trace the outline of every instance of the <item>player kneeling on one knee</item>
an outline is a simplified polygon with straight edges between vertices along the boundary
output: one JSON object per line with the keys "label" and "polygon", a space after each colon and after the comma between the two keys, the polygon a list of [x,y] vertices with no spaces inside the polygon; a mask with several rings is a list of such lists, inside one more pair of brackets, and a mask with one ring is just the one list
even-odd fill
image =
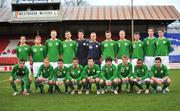
{"label": "player kneeling on one knee", "polygon": [[134,80],[136,85],[139,89],[140,90],[136,93],[140,94],[141,93],[143,89],[142,85],[145,84],[146,84],[146,89],[145,93],[148,94],[149,92],[150,80],[148,72],[148,68],[144,63],[143,65],[143,61],[140,59],[138,59],[137,62],[137,64],[134,69]]}
{"label": "player kneeling on one knee", "polygon": [[78,63],[78,59],[76,58],[74,58],[73,61],[72,65],[69,67],[69,75],[68,79],[70,82],[69,86],[71,89],[71,94],[75,94],[75,86],[77,86],[78,94],[81,94],[82,92],[82,84],[85,83],[85,79],[83,79],[84,77],[83,76],[83,72],[82,74],[83,70],[83,66]]}
{"label": "player kneeling on one knee", "polygon": [[[124,55],[123,57],[122,55],[122,63],[119,64],[117,68],[117,74],[119,82],[118,87],[118,92],[121,92],[122,90],[122,85],[125,84],[126,84],[126,91],[129,92],[129,91],[133,92],[134,88],[134,80],[132,76],[132,65],[129,61],[128,63],[128,57]],[[130,83],[130,91],[128,87],[128,86]]]}
{"label": "player kneeling on one knee", "polygon": [[100,84],[99,86],[100,78],[100,69],[99,65],[95,64],[94,65],[94,61],[92,57],[91,59],[89,56],[88,61],[88,65],[85,66],[83,72],[84,77],[83,75],[84,78],[85,76],[85,83],[83,82],[85,90],[86,90],[86,94],[89,94],[91,84],[95,83],[96,85],[97,94],[100,94]]}
{"label": "player kneeling on one knee", "polygon": [[22,92],[24,95],[29,95],[29,93],[27,92],[29,81],[29,71],[28,69],[25,65],[25,61],[21,59],[20,61],[19,59],[19,63],[14,66],[12,72],[11,71],[11,75],[9,79],[9,80],[14,92],[13,94],[14,96],[18,94],[17,87],[16,89],[16,84],[21,84]]}
{"label": "player kneeling on one knee", "polygon": [[102,78],[100,81],[101,90],[101,94],[104,94],[105,87],[103,86],[107,86],[107,89],[108,87],[113,88],[113,90],[114,94],[118,94],[117,89],[118,80],[114,78],[118,77],[117,76],[116,66],[113,64],[112,63],[112,58],[108,57],[107,57],[105,61],[106,63],[102,68],[101,74],[101,78]]}
{"label": "player kneeling on one knee", "polygon": [[65,87],[65,93],[68,93],[68,86],[70,82],[68,79],[70,79],[69,70],[65,65],[64,67],[64,63],[62,59],[59,59],[58,62],[58,67],[55,68],[54,73],[54,78],[56,82],[55,88],[55,92],[60,93],[61,91],[59,87],[60,86],[64,85]]}
{"label": "player kneeling on one knee", "polygon": [[157,86],[161,87],[162,85],[162,90],[160,90],[164,93],[168,92],[166,90],[166,89],[170,84],[171,81],[169,77],[169,73],[167,67],[164,65],[163,65],[160,57],[156,57],[155,60],[155,65],[152,66],[151,71],[151,78],[150,82],[153,88],[155,93],[157,93],[158,89]]}
{"label": "player kneeling on one knee", "polygon": [[48,58],[45,58],[44,60],[44,64],[41,65],[38,71],[36,82],[38,83],[40,89],[40,93],[44,93],[44,84],[48,84],[49,86],[48,92],[51,93],[53,93],[53,86],[55,83],[54,79],[53,81],[54,73],[53,66],[50,65],[50,62]]}

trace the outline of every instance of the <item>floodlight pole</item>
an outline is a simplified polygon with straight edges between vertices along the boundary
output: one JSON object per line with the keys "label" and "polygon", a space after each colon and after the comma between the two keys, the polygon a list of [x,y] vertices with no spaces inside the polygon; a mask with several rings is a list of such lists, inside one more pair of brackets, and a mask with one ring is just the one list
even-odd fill
{"label": "floodlight pole", "polygon": [[133,14],[134,16],[133,7],[133,0],[131,0],[131,28],[132,40],[133,42],[134,29],[134,19]]}

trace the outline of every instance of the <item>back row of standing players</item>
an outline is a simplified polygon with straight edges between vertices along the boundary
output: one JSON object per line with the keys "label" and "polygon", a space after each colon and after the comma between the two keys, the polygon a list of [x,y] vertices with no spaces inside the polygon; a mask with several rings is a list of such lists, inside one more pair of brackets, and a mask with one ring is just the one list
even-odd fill
{"label": "back row of standing players", "polygon": [[[28,68],[29,69],[29,73],[31,76],[30,64],[29,59],[31,55],[33,62],[33,74],[36,79],[38,76],[38,72],[41,65],[43,64],[44,58],[48,57],[50,64],[54,67],[52,68],[57,68],[58,66],[59,55],[62,55],[62,58],[64,66],[68,67],[72,65],[73,58],[77,57],[80,65],[84,66],[87,65],[87,58],[92,58],[94,62],[102,67],[105,65],[105,59],[109,57],[112,59],[112,63],[116,66],[122,63],[122,57],[127,58],[125,57],[132,58],[132,59],[128,59],[128,63],[131,60],[132,66],[132,73],[134,73],[134,69],[136,64],[138,61],[136,60],[144,60],[148,68],[148,70],[151,70],[151,67],[154,65],[155,61],[155,57],[160,57],[164,65],[168,66],[169,58],[168,54],[169,55],[171,44],[169,40],[164,37],[164,32],[161,28],[158,31],[159,38],[154,37],[154,33],[153,28],[149,28],[148,31],[149,37],[145,38],[143,42],[140,39],[140,33],[136,32],[134,35],[134,41],[132,42],[126,39],[125,38],[125,31],[123,30],[120,31],[119,34],[120,39],[117,41],[112,40],[111,37],[111,32],[106,30],[105,34],[106,40],[102,41],[102,43],[97,42],[96,39],[96,33],[94,32],[93,31],[90,35],[90,40],[85,39],[84,36],[84,32],[83,30],[79,30],[78,35],[78,40],[74,41],[71,38],[71,32],[66,30],[65,35],[66,40],[62,41],[57,38],[57,32],[54,30],[51,31],[51,38],[47,40],[46,41],[45,46],[41,44],[41,37],[39,36],[38,35],[35,39],[35,45],[31,47],[25,44],[25,37],[23,36],[20,37],[20,44],[16,49],[18,59],[22,59],[26,61],[25,64]],[[30,80],[32,80],[30,76]]]}

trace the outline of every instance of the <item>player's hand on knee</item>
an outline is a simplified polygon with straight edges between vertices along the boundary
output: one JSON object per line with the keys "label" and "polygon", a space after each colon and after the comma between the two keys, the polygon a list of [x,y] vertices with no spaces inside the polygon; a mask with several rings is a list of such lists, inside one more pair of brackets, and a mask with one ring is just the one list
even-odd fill
{"label": "player's hand on knee", "polygon": [[17,79],[16,78],[15,83],[20,84],[21,84],[21,80],[19,79]]}

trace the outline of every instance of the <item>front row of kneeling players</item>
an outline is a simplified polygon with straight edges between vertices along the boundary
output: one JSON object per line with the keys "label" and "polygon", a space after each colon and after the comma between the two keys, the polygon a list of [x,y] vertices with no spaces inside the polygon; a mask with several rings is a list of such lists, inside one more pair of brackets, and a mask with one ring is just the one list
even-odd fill
{"label": "front row of kneeling players", "polygon": [[[61,94],[60,86],[65,85],[65,93],[69,93],[68,86],[70,89],[71,94],[76,94],[74,93],[82,94],[82,90],[84,90],[85,94],[89,94],[91,89],[91,84],[96,83],[96,88],[97,94],[103,94],[110,89],[114,94],[119,94],[122,90],[122,85],[125,84],[127,92],[134,92],[135,89],[134,86],[138,86],[138,95],[143,91],[143,86],[145,83],[146,87],[145,93],[148,94],[150,90],[150,84],[153,88],[155,93],[157,94],[158,86],[162,86],[162,92],[165,93],[167,92],[166,89],[169,85],[171,80],[170,81],[168,70],[166,66],[162,64],[161,58],[157,57],[155,60],[155,64],[149,73],[147,67],[140,58],[137,60],[137,64],[134,69],[134,73],[132,73],[132,64],[128,60],[128,56],[122,56],[122,63],[116,67],[112,62],[111,58],[107,57],[105,61],[106,64],[101,68],[96,64],[94,64],[94,60],[92,58],[88,58],[88,64],[84,68],[78,63],[78,59],[74,57],[72,64],[69,68],[65,66],[62,59],[58,59],[58,67],[54,69],[50,64],[50,62],[47,57],[44,60],[44,64],[40,66],[37,76],[35,80],[36,89],[40,89],[40,93],[44,93],[44,85],[48,83],[49,89],[48,87],[48,92],[53,93],[54,91]],[[21,84],[22,91],[21,92],[25,95],[29,95],[28,90],[27,92],[29,80],[29,73],[28,69],[25,65],[25,60],[20,60],[18,64],[14,67],[10,77],[10,82],[12,87],[14,91],[13,95],[17,95],[18,93],[16,86],[17,83]],[[130,85],[130,89],[129,91],[128,85]]]}

